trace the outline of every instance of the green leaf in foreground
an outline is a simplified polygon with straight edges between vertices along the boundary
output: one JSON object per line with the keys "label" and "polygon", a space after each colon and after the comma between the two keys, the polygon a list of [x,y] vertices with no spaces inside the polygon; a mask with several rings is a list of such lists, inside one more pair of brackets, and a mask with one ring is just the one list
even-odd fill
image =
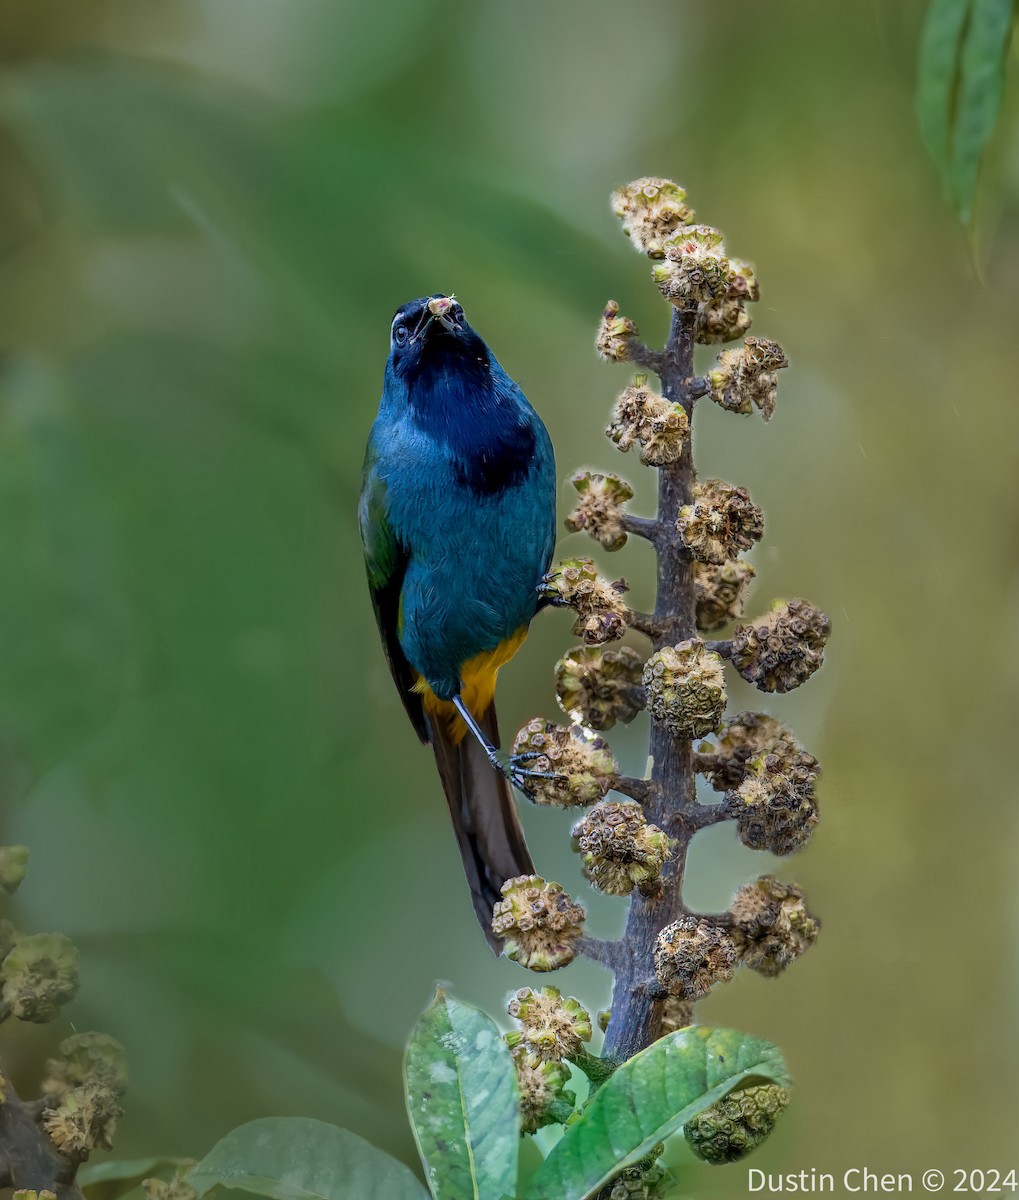
{"label": "green leaf in foreground", "polygon": [[452,998],[440,989],[412,1032],[404,1062],[408,1111],[434,1200],[498,1200],[515,1192],[519,1142],[519,1098],[512,1058],[493,1021],[483,1013]]}
{"label": "green leaf in foreground", "polygon": [[219,1185],[281,1200],[427,1200],[427,1191],[406,1166],[348,1131],[314,1119],[288,1117],[258,1119],[229,1132],[188,1174],[186,1179],[201,1196]]}
{"label": "green leaf in foreground", "polygon": [[921,134],[941,176],[945,197],[965,223],[971,220],[980,164],[997,122],[1004,88],[1005,62],[1013,21],[1013,0],[930,0],[921,30],[916,87],[916,107]]}
{"label": "green leaf in foreground", "polygon": [[587,1200],[623,1168],[645,1157],[655,1145],[679,1130],[688,1120],[749,1078],[789,1085],[789,1077],[782,1055],[773,1044],[737,1031],[694,1026],[669,1034],[621,1066],[588,1103],[580,1119],[569,1127],[532,1178],[526,1200]]}

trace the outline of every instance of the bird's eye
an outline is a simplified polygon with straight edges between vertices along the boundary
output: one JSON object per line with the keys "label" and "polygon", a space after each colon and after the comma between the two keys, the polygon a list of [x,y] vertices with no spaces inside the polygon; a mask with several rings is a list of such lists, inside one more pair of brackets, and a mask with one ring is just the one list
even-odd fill
{"label": "bird's eye", "polygon": [[406,326],[402,325],[397,325],[393,331],[393,339],[396,344],[401,346],[406,344],[409,335]]}

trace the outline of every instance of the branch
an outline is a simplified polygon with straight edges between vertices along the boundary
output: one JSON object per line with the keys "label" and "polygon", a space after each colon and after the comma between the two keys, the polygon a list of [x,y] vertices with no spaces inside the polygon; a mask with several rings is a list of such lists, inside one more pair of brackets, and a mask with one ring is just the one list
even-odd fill
{"label": "branch", "polygon": [[634,630],[645,635],[653,641],[659,640],[668,629],[668,624],[656,615],[630,609],[627,616],[627,625]]}
{"label": "branch", "polygon": [[652,542],[656,541],[659,530],[658,520],[623,513],[621,517],[621,523],[625,531],[630,534],[642,537]]}
{"label": "branch", "polygon": [[614,781],[612,789],[639,802],[644,803],[650,799],[657,791],[656,786],[651,780],[628,776],[619,776]]}
{"label": "branch", "polygon": [[675,830],[681,831],[687,835],[687,840],[698,830],[733,819],[733,810],[730,804],[724,801],[716,804],[697,804],[692,808],[684,808],[676,811],[670,818],[670,825]]}
{"label": "branch", "polygon": [[627,361],[636,366],[649,370],[661,378],[666,358],[665,352],[654,350],[638,341],[630,341],[627,348],[628,352]]}
{"label": "branch", "polygon": [[45,1133],[36,1122],[36,1105],[22,1101],[8,1078],[4,1075],[3,1101],[0,1105],[0,1153],[6,1161],[9,1185],[18,1190],[49,1191],[55,1192],[59,1200],[83,1200],[82,1194],[74,1182],[77,1164],[72,1163],[58,1153]]}
{"label": "branch", "polygon": [[708,649],[716,653],[724,659],[728,660],[732,657],[733,640],[728,640],[706,641],[705,645]]}
{"label": "branch", "polygon": [[577,939],[576,946],[578,951],[581,955],[610,969],[614,969],[622,960],[624,956],[624,949],[621,943],[616,941],[601,939],[584,935]]}

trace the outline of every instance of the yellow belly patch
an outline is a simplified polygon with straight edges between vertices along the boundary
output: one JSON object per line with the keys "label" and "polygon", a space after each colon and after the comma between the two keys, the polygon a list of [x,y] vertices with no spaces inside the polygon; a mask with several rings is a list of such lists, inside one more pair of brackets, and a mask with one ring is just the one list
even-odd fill
{"label": "yellow belly patch", "polygon": [[[480,653],[466,663],[461,670],[461,698],[470,712],[480,719],[494,699],[498,671],[515,655],[527,636],[527,626],[523,626],[493,649]],[[451,702],[443,700],[436,696],[423,677],[419,676],[413,690],[421,695],[426,712],[446,725],[447,731],[454,744],[459,743],[467,732],[467,727]]]}

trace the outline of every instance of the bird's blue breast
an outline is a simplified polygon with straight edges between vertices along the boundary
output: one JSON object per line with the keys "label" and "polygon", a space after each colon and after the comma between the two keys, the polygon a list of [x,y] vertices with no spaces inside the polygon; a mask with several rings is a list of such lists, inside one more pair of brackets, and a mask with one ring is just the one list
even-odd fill
{"label": "bird's blue breast", "polygon": [[528,624],[537,609],[537,587],[551,560],[555,527],[555,474],[553,450],[544,425],[516,386],[486,352],[483,359],[443,358],[408,381],[387,372],[385,396],[373,433],[377,467],[386,487],[389,524],[409,556],[401,594],[399,639],[407,659],[441,698],[450,698],[458,688],[460,668],[478,654],[494,648]]}

